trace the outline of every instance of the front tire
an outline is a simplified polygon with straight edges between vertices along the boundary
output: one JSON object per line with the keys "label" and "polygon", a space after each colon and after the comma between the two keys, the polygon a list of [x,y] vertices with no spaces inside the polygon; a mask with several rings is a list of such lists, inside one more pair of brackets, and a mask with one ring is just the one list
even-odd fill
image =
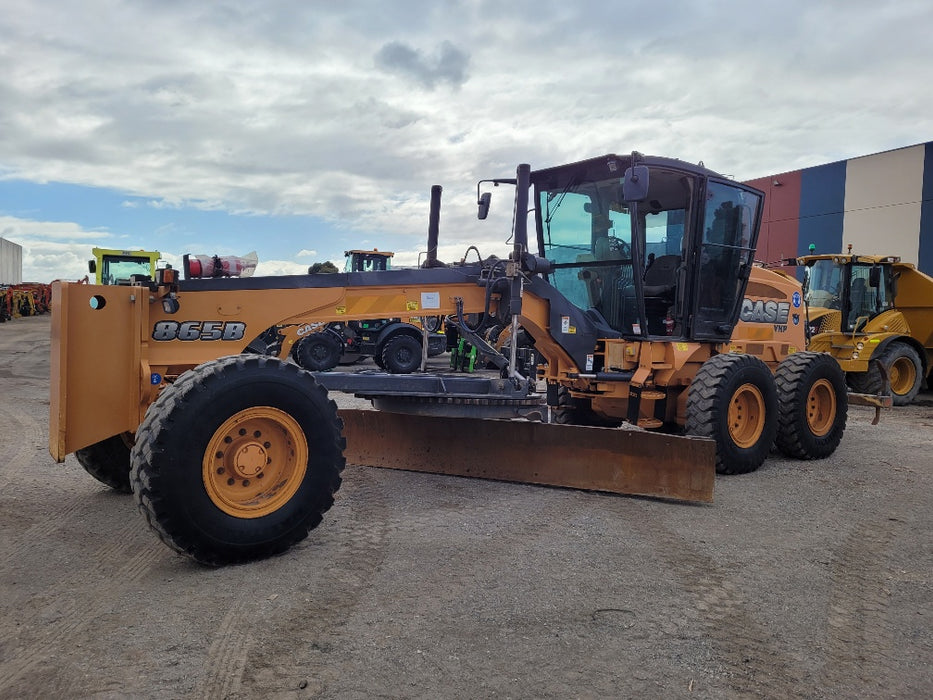
{"label": "front tire", "polygon": [[751,472],[759,468],[766,458],[774,441],[777,429],[777,399],[774,378],[766,365],[756,356],[729,353],[713,356],[703,364],[688,389],[686,428],[688,434],[709,437],[716,441],[716,471],[721,474],[738,474]]}
{"label": "front tire", "polygon": [[206,565],[217,566],[247,561],[280,553],[306,537],[332,505],[344,467],[342,427],[335,404],[311,375],[275,358],[241,355],[208,362],[186,373],[159,394],[138,431],[130,476],[137,505],[157,535],[173,549]]}
{"label": "front tire", "polygon": [[776,371],[775,376],[779,408],[777,446],[784,454],[801,459],[820,459],[833,454],[840,442],[846,426],[847,408],[847,396],[845,376],[837,362],[826,354],[811,352],[799,352],[791,355],[781,362]]}
{"label": "front tire", "polygon": [[133,439],[132,434],[126,433],[111,437],[75,452],[75,457],[84,469],[97,480],[114,490],[123,493],[131,493],[130,472],[131,459],[130,455]]}
{"label": "front tire", "polygon": [[[923,369],[920,357],[916,350],[905,342],[893,341],[880,354],[877,359],[884,367],[889,377],[893,406],[904,406],[910,404],[916,397],[921,387],[923,376]],[[849,383],[855,392],[877,394],[882,391],[882,380],[878,369],[872,361],[866,373],[852,373],[848,375]]]}

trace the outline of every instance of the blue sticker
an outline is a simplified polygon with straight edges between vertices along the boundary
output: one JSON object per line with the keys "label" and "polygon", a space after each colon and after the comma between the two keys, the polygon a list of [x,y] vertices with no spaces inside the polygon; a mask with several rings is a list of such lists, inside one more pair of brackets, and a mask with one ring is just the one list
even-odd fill
{"label": "blue sticker", "polygon": [[799,324],[800,318],[799,314],[794,314],[792,315],[793,323],[795,326]]}
{"label": "blue sticker", "polygon": [[793,294],[792,299],[793,306],[796,308],[799,308],[801,304],[801,294],[796,290]]}
{"label": "blue sticker", "polygon": [[162,382],[162,376],[158,373],[151,373],[150,379],[151,385],[160,385]]}

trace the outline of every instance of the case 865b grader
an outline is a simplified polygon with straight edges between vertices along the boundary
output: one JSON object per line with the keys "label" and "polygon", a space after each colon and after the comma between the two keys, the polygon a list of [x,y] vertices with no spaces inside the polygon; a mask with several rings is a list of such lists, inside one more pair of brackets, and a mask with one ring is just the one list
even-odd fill
{"label": "case 865b grader", "polygon": [[[494,181],[516,185],[510,258],[446,265],[437,260],[440,187],[432,190],[427,259],[420,269],[282,277],[180,280],[173,269],[160,270],[152,283],[113,287],[57,283],[54,289],[49,450],[58,462],[74,451],[85,469],[117,489],[132,490],[141,512],[164,543],[202,563],[218,565],[279,553],[306,536],[332,504],[345,462],[698,501],[712,500],[714,472],[739,473],[757,469],[775,442],[782,451],[807,460],[832,454],[845,430],[847,397],[843,373],[829,356],[805,351],[805,317],[796,280],[752,265],[763,194],[703,168],[675,160],[634,155],[608,156],[533,172],[522,164],[513,178]],[[375,316],[445,315],[457,320],[459,333],[491,359],[499,371],[488,376],[309,373],[282,359],[242,353],[256,334],[271,327],[367,318]],[[531,337],[543,362],[534,378],[517,372],[515,343],[508,358],[498,353],[464,323],[467,314],[486,314]],[[338,412],[326,390],[349,391],[371,399],[376,410]],[[528,244],[528,206],[534,211],[535,250]],[[554,423],[495,419],[549,415]],[[490,202],[486,193],[479,197],[481,219]]]}

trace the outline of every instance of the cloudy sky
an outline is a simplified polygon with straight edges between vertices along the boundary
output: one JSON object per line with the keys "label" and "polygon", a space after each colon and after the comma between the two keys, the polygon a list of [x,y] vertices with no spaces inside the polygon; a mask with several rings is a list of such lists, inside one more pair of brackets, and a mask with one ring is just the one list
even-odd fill
{"label": "cloudy sky", "polygon": [[398,264],[414,264],[425,245],[430,185],[444,186],[440,259],[459,259],[472,243],[485,255],[505,252],[511,218],[511,189],[505,187],[493,197],[493,216],[481,223],[474,218],[477,179],[513,176],[520,161],[538,168],[612,152],[639,151],[697,162],[741,180],[933,140],[933,93],[928,89],[933,57],[933,4],[928,1],[794,0],[772,3],[717,1],[398,0],[287,0],[192,2],[175,0],[4,0],[0,17],[0,235],[23,246],[25,281],[83,278],[92,246],[155,249],[176,265],[183,253],[260,255],[259,275],[304,272],[312,262],[331,260],[342,265],[343,251],[359,246],[396,251]]}

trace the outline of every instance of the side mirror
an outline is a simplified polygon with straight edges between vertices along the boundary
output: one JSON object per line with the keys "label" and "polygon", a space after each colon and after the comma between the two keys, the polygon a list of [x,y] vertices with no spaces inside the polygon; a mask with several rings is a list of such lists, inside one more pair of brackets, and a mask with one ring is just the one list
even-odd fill
{"label": "side mirror", "polygon": [[876,288],[880,287],[881,279],[881,268],[877,266],[872,266],[869,271],[869,287]]}
{"label": "side mirror", "polygon": [[491,192],[486,192],[481,194],[478,200],[478,219],[482,220],[486,219],[489,211],[491,198]]}
{"label": "side mirror", "polygon": [[96,259],[94,260],[89,260],[88,263],[88,267],[89,273],[94,274],[96,273]]}
{"label": "side mirror", "polygon": [[649,170],[647,166],[641,165],[627,168],[624,174],[622,185],[623,199],[627,202],[641,202],[647,199],[649,180]]}

